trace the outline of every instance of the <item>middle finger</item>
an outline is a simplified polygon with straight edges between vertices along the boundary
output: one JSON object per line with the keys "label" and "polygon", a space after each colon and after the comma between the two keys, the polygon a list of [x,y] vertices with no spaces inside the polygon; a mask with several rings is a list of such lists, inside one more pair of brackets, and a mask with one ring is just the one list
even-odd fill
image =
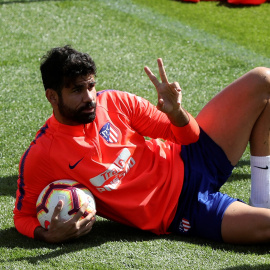
{"label": "middle finger", "polygon": [[160,76],[162,83],[168,83],[168,81],[167,77],[163,63],[162,58],[158,58],[157,60],[159,69]]}

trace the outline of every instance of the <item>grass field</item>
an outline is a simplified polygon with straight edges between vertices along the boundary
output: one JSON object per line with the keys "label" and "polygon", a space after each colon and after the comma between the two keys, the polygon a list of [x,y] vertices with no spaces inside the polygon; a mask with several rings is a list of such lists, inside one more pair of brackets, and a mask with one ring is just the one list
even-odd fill
{"label": "grass field", "polygon": [[[144,97],[155,103],[157,95],[143,70],[145,64],[157,73],[156,58],[162,57],[165,63],[167,74],[170,81],[179,81],[183,89],[183,106],[195,116],[209,99],[225,86],[244,73],[256,66],[270,66],[270,3],[252,7],[232,7],[223,2],[202,2],[195,4],[169,0],[114,0],[68,1],[0,1],[0,125],[0,255],[0,269],[193,269],[270,269],[270,245],[236,246],[213,242],[202,239],[189,239],[177,236],[156,236],[147,232],[143,232],[99,218],[91,234],[79,240],[59,245],[51,245],[29,239],[16,232],[13,223],[12,212],[15,199],[16,183],[20,157],[33,139],[36,132],[52,112],[45,98],[39,71],[39,61],[41,56],[52,47],[70,44],[79,50],[87,52],[92,55],[98,67],[97,90],[111,88],[132,92]],[[249,154],[247,150],[232,176],[222,189],[230,195],[248,201],[250,186]]]}

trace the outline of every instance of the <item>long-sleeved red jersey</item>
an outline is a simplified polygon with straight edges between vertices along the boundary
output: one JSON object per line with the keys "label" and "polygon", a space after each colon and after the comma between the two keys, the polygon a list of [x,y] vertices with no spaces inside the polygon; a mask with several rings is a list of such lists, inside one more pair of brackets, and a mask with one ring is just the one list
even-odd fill
{"label": "long-sleeved red jersey", "polygon": [[[97,92],[97,100],[96,119],[90,124],[74,126],[62,125],[52,115],[37,134],[35,139],[23,155],[20,162],[18,185],[14,214],[15,226],[19,232],[33,238],[35,228],[40,225],[36,216],[36,200],[44,187],[55,180],[64,179],[76,180],[89,188],[95,197],[98,215],[128,225],[159,234],[166,233],[169,226],[174,217],[182,187],[184,172],[183,163],[180,156],[181,144],[189,144],[197,141],[199,136],[199,126],[191,114],[189,123],[183,127],[176,127],[171,124],[166,115],[146,100],[129,93],[112,90]],[[144,137],[154,138],[149,140]]]}

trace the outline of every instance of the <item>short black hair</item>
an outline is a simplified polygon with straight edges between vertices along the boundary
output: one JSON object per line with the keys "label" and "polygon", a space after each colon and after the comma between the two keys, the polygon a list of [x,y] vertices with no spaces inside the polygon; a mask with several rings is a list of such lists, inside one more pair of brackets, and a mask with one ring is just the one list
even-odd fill
{"label": "short black hair", "polygon": [[68,84],[74,80],[79,76],[84,76],[90,74],[96,76],[96,66],[92,58],[86,53],[82,53],[74,49],[69,45],[65,45],[67,46],[53,48],[49,51],[42,58],[40,68],[43,83],[45,90],[50,88],[56,91],[61,94],[61,90],[63,86]]}

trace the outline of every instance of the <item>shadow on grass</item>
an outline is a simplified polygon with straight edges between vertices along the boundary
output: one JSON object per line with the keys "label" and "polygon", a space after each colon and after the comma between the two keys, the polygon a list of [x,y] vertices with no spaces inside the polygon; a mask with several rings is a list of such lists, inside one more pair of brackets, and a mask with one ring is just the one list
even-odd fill
{"label": "shadow on grass", "polygon": [[250,166],[250,161],[248,160],[240,160],[237,165],[236,167]]}
{"label": "shadow on grass", "polygon": [[[154,242],[161,239],[170,242],[174,245],[178,242],[180,246],[184,243],[192,244],[203,247],[210,246],[213,250],[232,251],[236,253],[264,255],[269,253],[270,245],[263,245],[257,246],[249,245],[245,246],[235,245],[231,245],[223,243],[219,243],[199,238],[185,237],[171,234],[158,236],[148,232],[139,230],[104,219],[97,221],[91,233],[81,238],[60,244],[48,244],[28,238],[20,234],[13,228],[8,228],[10,229],[0,231],[0,248],[15,249],[34,250],[34,249],[42,251],[44,248],[50,252],[45,254],[40,253],[34,257],[32,253],[28,258],[24,251],[24,253],[21,258],[8,259],[9,262],[22,261],[26,261],[32,264],[36,264],[42,261],[57,257],[63,255],[86,249],[93,247],[100,246],[105,243],[112,242],[117,242],[121,243],[126,242],[139,242],[150,241]],[[243,268],[227,268],[230,269],[252,269],[250,268],[246,268],[243,264]],[[6,258],[0,258],[0,262],[5,262]]]}
{"label": "shadow on grass", "polygon": [[1,177],[0,180],[0,197],[1,195],[6,196],[10,196],[14,197],[16,196],[17,182],[18,176],[16,175],[12,176],[6,177]]}
{"label": "shadow on grass", "polygon": [[[232,182],[245,179],[250,180],[250,173],[241,173],[233,171],[232,175],[231,176],[227,181],[228,182]],[[248,160],[240,160],[236,166],[235,169],[240,168],[238,167],[250,166],[250,161]]]}
{"label": "shadow on grass", "polygon": [[[8,249],[36,250],[42,251],[44,248],[50,250],[45,254],[41,254],[41,252],[35,256],[32,254],[28,256],[24,254],[19,258],[9,258],[7,262],[25,261],[32,264],[36,264],[49,259],[58,257],[62,255],[72,253],[93,247],[100,246],[105,243],[110,242],[128,242],[149,241],[153,241],[160,238],[160,237],[148,232],[142,231],[107,220],[103,219],[97,221],[91,233],[78,239],[60,244],[49,244],[29,238],[18,233],[15,228],[11,228],[4,230],[0,230],[0,249],[4,248]],[[6,258],[0,258],[0,263],[6,262]]]}

